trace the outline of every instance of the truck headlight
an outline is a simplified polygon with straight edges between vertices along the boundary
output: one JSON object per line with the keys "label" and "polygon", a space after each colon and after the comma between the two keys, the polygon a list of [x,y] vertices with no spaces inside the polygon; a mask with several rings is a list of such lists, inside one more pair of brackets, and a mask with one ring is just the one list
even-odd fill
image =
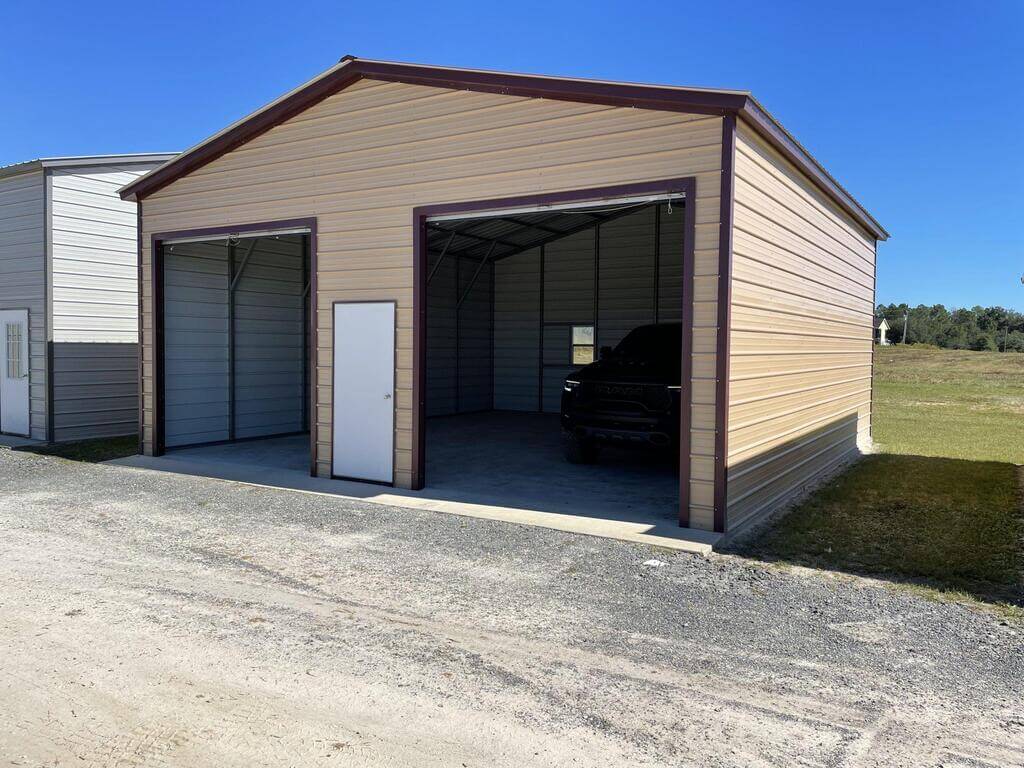
{"label": "truck headlight", "polygon": [[565,392],[571,392],[575,390],[579,387],[580,382],[578,381],[566,379],[564,383],[563,388]]}

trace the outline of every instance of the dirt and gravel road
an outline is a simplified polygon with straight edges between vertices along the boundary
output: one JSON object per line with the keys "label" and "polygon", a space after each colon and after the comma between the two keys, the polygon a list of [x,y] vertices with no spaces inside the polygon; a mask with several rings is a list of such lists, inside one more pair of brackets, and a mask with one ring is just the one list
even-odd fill
{"label": "dirt and gravel road", "polygon": [[0,766],[676,766],[1018,766],[1024,763],[1024,628],[984,612],[923,599],[877,582],[769,567],[735,558],[675,555],[635,545],[532,528],[99,465],[87,465],[0,449]]}

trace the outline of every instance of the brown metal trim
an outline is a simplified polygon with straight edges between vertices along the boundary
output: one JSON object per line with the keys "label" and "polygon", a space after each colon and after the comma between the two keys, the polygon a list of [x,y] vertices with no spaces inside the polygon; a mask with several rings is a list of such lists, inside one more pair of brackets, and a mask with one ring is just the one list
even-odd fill
{"label": "brown metal trim", "polygon": [[164,291],[163,245],[159,237],[155,233],[151,238],[151,312],[153,320],[153,353],[152,357],[153,377],[153,416],[152,456],[162,456],[165,450],[164,439],[165,416],[164,411]]}
{"label": "brown metal trim", "polygon": [[692,446],[693,372],[694,291],[695,263],[696,199],[696,178],[689,178],[684,207],[682,317],[681,348],[680,411],[679,482],[679,523],[681,527],[690,527]]}
{"label": "brown metal trim", "polygon": [[309,404],[310,462],[310,475],[314,477],[318,475],[317,467],[318,459],[318,225],[316,216],[307,219],[310,232],[307,239],[310,275],[309,312],[310,331],[309,370]]}
{"label": "brown metal trim", "polygon": [[[389,487],[394,487],[397,464],[395,460],[397,423],[397,391],[398,321],[398,304],[397,300],[381,299],[369,299],[365,300],[335,300],[331,302],[331,346],[332,352],[331,375],[331,383],[332,393],[330,410],[331,414],[332,464],[329,474],[330,479],[356,482]],[[379,304],[377,303],[391,304],[393,308],[394,334],[393,343],[394,352],[393,369],[392,422],[392,478],[390,482],[334,474],[333,440],[335,417],[335,407],[338,399],[334,390],[336,356],[334,348],[335,328],[335,306],[340,305],[365,304]]]}
{"label": "brown metal trim", "polygon": [[752,127],[788,160],[794,164],[856,221],[874,238],[884,240],[888,239],[889,234],[831,175],[765,110],[754,99],[749,98],[739,114],[750,123]]}
{"label": "brown metal trim", "polygon": [[719,260],[717,306],[716,369],[714,496],[714,531],[725,533],[727,526],[728,471],[728,415],[730,392],[729,382],[730,370],[730,344],[732,285],[734,184],[735,186],[734,163],[736,139],[736,119],[732,114],[723,119],[722,154],[722,164],[720,196]]}
{"label": "brown metal trim", "polygon": [[616,83],[490,71],[452,69],[391,62],[367,61],[354,58],[346,68],[353,67],[364,78],[432,87],[586,103],[667,111],[683,111],[704,114],[722,115],[728,110],[742,108],[748,96],[745,92],[719,91],[627,83]]}
{"label": "brown metal trim", "polygon": [[142,455],[144,451],[144,426],[143,361],[144,349],[143,272],[143,205],[141,200],[136,203],[137,211],[137,334],[138,339],[137,356],[137,386],[138,434],[138,454]]}
{"label": "brown metal trim", "polygon": [[413,256],[414,278],[413,303],[413,347],[412,404],[411,486],[413,490],[423,489],[425,483],[426,432],[425,427],[425,393],[427,302],[427,244],[426,225],[427,213],[418,208],[414,208],[412,221],[413,227]]}
{"label": "brown metal trim", "polygon": [[426,310],[426,277],[428,273],[426,238],[426,221],[431,216],[468,213],[512,207],[572,203],[648,194],[653,195],[681,193],[684,197],[682,348],[682,382],[689,395],[689,403],[680,402],[679,519],[681,526],[689,526],[692,387],[685,384],[692,381],[693,289],[696,218],[696,180],[693,176],[655,181],[514,197],[420,206],[414,208],[412,214],[414,261],[413,315],[414,320],[412,446],[412,487],[416,490],[423,489],[426,479]]}
{"label": "brown metal trim", "polygon": [[432,87],[644,109],[718,115],[741,113],[756,130],[800,168],[876,238],[885,239],[889,236],[878,223],[805,149],[747,93],[624,83],[617,83],[509,73],[445,68],[389,62],[369,61],[347,56],[338,67],[189,152],[185,152],[175,160],[128,185],[120,191],[122,198],[146,196],[241,145],[341,90],[364,78]]}
{"label": "brown metal trim", "polygon": [[[165,453],[164,373],[163,369],[164,349],[163,242],[171,239],[228,236],[255,232],[299,228],[309,228],[311,273],[310,309],[312,326],[312,344],[313,348],[311,365],[310,408],[313,415],[310,432],[310,455],[311,475],[316,476],[317,448],[316,431],[317,397],[316,378],[317,356],[316,312],[317,238],[317,217],[292,219],[227,225],[205,228],[162,232],[151,234],[151,293],[153,325],[153,373],[154,381],[153,456],[159,456]],[[141,202],[140,201],[139,227],[140,239],[142,230]],[[140,336],[141,340],[141,319],[140,315]]]}

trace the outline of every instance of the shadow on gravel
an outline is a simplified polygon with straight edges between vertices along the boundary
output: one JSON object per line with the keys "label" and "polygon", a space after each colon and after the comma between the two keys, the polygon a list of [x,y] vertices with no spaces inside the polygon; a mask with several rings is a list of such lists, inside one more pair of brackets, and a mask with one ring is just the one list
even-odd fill
{"label": "shadow on gravel", "polygon": [[1024,618],[1024,516],[1022,510],[1021,469],[1013,464],[879,453],[865,457],[756,536],[739,542],[730,550],[735,554],[764,561],[791,564],[883,578],[902,585],[956,593],[993,605],[1005,613]]}
{"label": "shadow on gravel", "polygon": [[69,460],[93,463],[98,463],[113,459],[136,455],[139,447],[138,437],[134,435],[121,437],[97,439],[62,443],[21,446],[11,449],[18,451],[62,458]]}

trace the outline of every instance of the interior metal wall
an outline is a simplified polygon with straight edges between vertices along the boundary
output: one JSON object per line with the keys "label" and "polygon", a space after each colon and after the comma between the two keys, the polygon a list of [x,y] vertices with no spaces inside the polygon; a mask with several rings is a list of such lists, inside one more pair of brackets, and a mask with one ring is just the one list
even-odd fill
{"label": "interior metal wall", "polygon": [[[167,245],[164,254],[164,373],[165,445],[170,447],[298,432],[305,430],[305,387],[304,253],[301,234],[276,238],[243,239],[232,249],[225,240]],[[232,293],[232,276],[241,273]]]}
{"label": "interior metal wall", "polygon": [[[488,410],[492,409],[492,277],[493,265],[485,264],[477,274],[479,262],[471,259],[444,256],[430,280],[427,292],[428,317],[427,334],[427,416],[435,416]],[[438,258],[438,254],[431,254],[431,264]]]}
{"label": "interior metal wall", "polygon": [[[246,262],[237,283],[233,300],[234,312],[234,330],[235,438],[246,438],[304,431],[304,404],[306,400],[304,385],[304,301],[305,273],[301,235],[290,235],[279,238],[260,238]],[[248,245],[241,245],[235,250],[238,267],[245,257]]]}
{"label": "interior metal wall", "polygon": [[596,325],[596,347],[616,345],[632,328],[651,322],[681,321],[682,301],[683,209],[678,205],[661,204],[604,224],[598,230],[587,230],[539,248],[497,262],[495,266],[494,313],[494,353],[495,409],[558,412],[563,379],[576,368],[571,362],[571,326]]}
{"label": "interior metal wall", "polygon": [[164,376],[165,446],[171,447],[227,440],[229,432],[228,309],[228,263],[226,242],[220,241],[166,246],[164,254]]}

